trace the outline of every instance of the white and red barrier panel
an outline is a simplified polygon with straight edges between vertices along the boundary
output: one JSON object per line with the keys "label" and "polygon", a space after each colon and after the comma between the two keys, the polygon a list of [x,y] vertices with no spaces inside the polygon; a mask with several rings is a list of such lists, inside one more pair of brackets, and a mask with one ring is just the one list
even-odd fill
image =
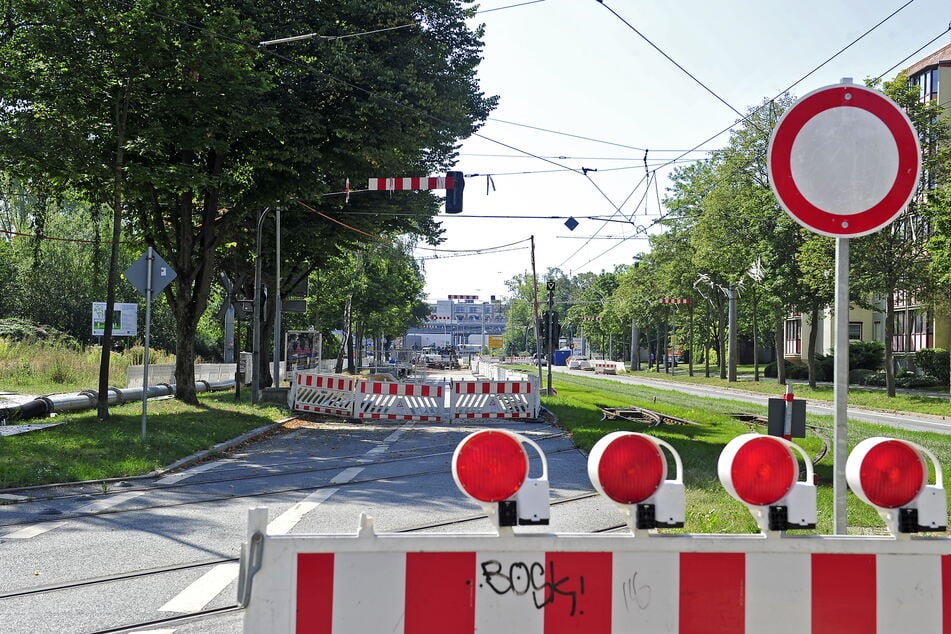
{"label": "white and red barrier panel", "polygon": [[438,384],[428,384],[389,382],[358,381],[355,417],[365,420],[395,420],[440,421],[447,418],[444,390],[443,386]]}
{"label": "white and red barrier panel", "polygon": [[454,633],[579,634],[749,632],[835,634],[951,631],[951,541],[943,538],[899,540],[877,537],[782,537],[703,535],[624,537],[605,535],[375,535],[364,527],[359,536],[341,535],[266,536],[260,569],[254,577],[245,618],[245,632],[336,634],[359,632]]}
{"label": "white and red barrier panel", "polygon": [[450,410],[452,419],[501,419],[538,418],[540,403],[538,390],[534,388],[532,381],[504,381],[481,380],[453,382],[450,398]]}
{"label": "white and red barrier panel", "polygon": [[623,365],[620,369],[618,362],[608,361],[594,361],[592,364],[596,373],[610,374],[617,374],[618,370],[623,370]]}
{"label": "white and red barrier panel", "polygon": [[411,191],[445,189],[453,189],[455,180],[451,177],[392,177],[390,178],[369,178],[368,183],[368,189],[374,191]]}
{"label": "white and red barrier panel", "polygon": [[310,412],[340,416],[353,416],[355,396],[354,387],[355,381],[353,377],[341,375],[314,374],[298,372],[295,378],[292,409],[296,411]]}

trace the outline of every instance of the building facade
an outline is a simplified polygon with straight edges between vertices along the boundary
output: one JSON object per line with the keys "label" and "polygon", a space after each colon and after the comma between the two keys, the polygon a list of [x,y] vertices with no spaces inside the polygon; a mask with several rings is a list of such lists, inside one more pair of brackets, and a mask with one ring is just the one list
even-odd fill
{"label": "building facade", "polygon": [[[899,293],[895,298],[894,332],[890,346],[899,365],[907,365],[907,359],[920,349],[937,347],[951,349],[951,319],[946,308],[936,311],[918,301],[910,293]],[[919,87],[922,101],[936,101],[951,117],[951,44],[916,62],[904,71],[911,84]],[[825,311],[816,325],[810,324],[807,316],[795,314],[787,317],[785,328],[785,358],[800,358],[805,357],[810,330],[814,327],[819,329],[816,352],[825,355],[835,347],[835,320],[830,311]],[[885,301],[881,299],[875,303],[878,310],[868,310],[851,307],[849,318],[849,340],[884,341]]]}

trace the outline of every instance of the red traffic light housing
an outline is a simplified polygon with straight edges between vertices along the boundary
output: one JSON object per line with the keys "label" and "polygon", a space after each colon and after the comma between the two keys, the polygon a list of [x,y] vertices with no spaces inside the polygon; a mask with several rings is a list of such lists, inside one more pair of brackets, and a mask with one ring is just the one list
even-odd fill
{"label": "red traffic light housing", "polygon": [[[850,488],[860,499],[876,508],[892,534],[911,533],[922,531],[945,531],[947,527],[947,500],[941,467],[933,453],[913,442],[882,437],[873,437],[861,441],[849,455],[846,465],[846,478]],[[928,485],[928,469],[926,458],[931,459],[935,472],[935,485]]]}
{"label": "red traffic light housing", "polygon": [[[807,454],[797,445],[782,438],[749,433],[736,437],[725,446],[718,459],[718,475],[723,486],[733,497],[747,506],[762,531],[771,531],[797,529],[811,529],[816,527],[816,490],[814,485],[812,464]],[[796,452],[803,456],[805,468],[805,481],[797,481],[800,470]]]}
{"label": "red traffic light housing", "polygon": [[[451,214],[461,213],[463,210],[463,192],[465,184],[463,172],[459,171],[451,171],[446,173],[446,194],[445,209],[446,213]],[[449,183],[451,178],[452,184]]]}
{"label": "red traffic light housing", "polygon": [[[603,437],[594,445],[588,459],[588,475],[596,490],[610,499],[621,508],[633,531],[661,527],[683,527],[685,515],[685,496],[682,478],[682,462],[676,450],[666,442],[649,435],[631,432],[614,432]],[[667,462],[663,448],[672,456],[677,468],[676,479],[667,480]]]}
{"label": "red traffic light housing", "polygon": [[[547,462],[539,446],[524,436],[505,430],[481,430],[473,433],[464,438],[455,449],[452,460],[452,473],[457,486],[466,495],[481,504],[498,527],[511,527],[517,525],[548,525],[550,516]],[[540,478],[529,478],[529,458],[525,445],[532,447],[541,458],[542,472]]]}

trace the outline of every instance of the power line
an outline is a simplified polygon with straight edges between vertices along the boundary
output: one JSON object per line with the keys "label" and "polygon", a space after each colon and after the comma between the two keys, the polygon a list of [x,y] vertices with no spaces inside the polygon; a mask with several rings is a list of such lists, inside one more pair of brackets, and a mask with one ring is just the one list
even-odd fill
{"label": "power line", "polygon": [[546,0],[528,0],[528,1],[510,5],[480,10],[476,12],[477,15],[480,14],[503,10],[520,7],[528,5],[535,4],[545,1]]}
{"label": "power line", "polygon": [[742,118],[743,114],[686,69],[636,28],[602,0],[596,0],[631,30],[696,83],[711,95],[739,116]]}

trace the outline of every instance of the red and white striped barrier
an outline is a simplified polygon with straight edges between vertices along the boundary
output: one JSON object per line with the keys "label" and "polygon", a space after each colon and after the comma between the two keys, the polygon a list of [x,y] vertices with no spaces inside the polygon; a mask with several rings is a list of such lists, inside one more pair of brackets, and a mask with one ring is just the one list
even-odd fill
{"label": "red and white striped barrier", "polygon": [[619,364],[618,362],[597,360],[599,361],[593,361],[592,364],[596,373],[607,374],[616,374],[620,371],[624,371],[623,364]]}
{"label": "red and white striped barrier", "polygon": [[355,417],[363,420],[372,419],[430,421],[441,421],[447,417],[443,385],[388,382],[358,381],[357,386],[358,395],[355,408]]}
{"label": "red and white striped barrier", "polygon": [[454,179],[451,177],[391,177],[389,178],[368,178],[368,189],[374,191],[402,191],[448,189],[454,188]]}
{"label": "red and white striped barrier", "polygon": [[[951,625],[951,540],[944,538],[897,540],[883,537],[678,535],[636,537],[603,535],[376,535],[366,523],[358,535],[301,535],[265,536],[254,509],[251,528],[261,533],[260,567],[246,597],[245,632],[328,634],[367,632],[429,633],[616,634],[632,632],[668,632],[684,634],[707,632],[836,633],[948,632]],[[238,595],[247,590],[247,574]]]}
{"label": "red and white striped barrier", "polygon": [[292,409],[296,411],[310,412],[340,416],[353,416],[355,396],[354,387],[354,377],[339,375],[326,375],[297,372],[292,392],[288,399],[292,401]]}
{"label": "red and white striped barrier", "polygon": [[538,390],[533,388],[533,381],[503,381],[480,380],[453,382],[450,397],[450,418],[455,419],[497,419],[538,418],[540,403]]}

